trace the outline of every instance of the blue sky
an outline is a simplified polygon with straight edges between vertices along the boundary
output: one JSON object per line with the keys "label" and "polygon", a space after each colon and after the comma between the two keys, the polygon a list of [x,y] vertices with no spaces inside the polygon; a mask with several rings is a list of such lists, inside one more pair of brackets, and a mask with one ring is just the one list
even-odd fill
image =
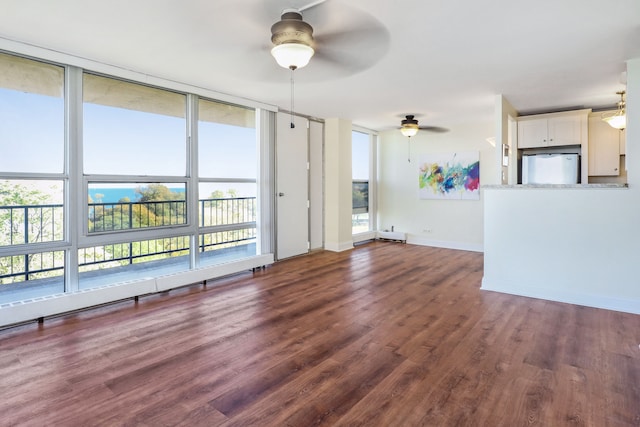
{"label": "blue sky", "polygon": [[352,179],[369,179],[369,135],[359,132],[352,132]]}
{"label": "blue sky", "polygon": [[64,164],[64,104],[62,98],[58,98],[14,91],[0,88],[0,172],[29,172],[62,173]]}
{"label": "blue sky", "polygon": [[[84,145],[83,150],[84,172],[89,174],[186,176],[186,120],[181,118],[85,103],[84,108],[83,133]],[[0,88],[0,154],[0,172],[29,172],[62,173],[64,161],[64,103],[62,98],[27,93]],[[201,176],[220,178],[255,178],[257,166],[255,129],[207,122],[201,122],[199,126],[200,140],[199,148]]]}
{"label": "blue sky", "polygon": [[[89,103],[83,103],[83,145],[84,174],[186,176],[187,150],[186,119]],[[4,89],[0,89],[0,115],[2,122],[0,135],[0,172],[33,172],[62,173],[64,154],[64,104],[62,98],[47,96]],[[257,154],[255,129],[208,122],[199,122],[199,162],[200,176],[210,178],[256,178],[257,166]],[[354,179],[369,179],[369,135],[353,131],[352,167]],[[202,184],[201,188],[202,196],[207,196],[215,189],[235,189],[242,195],[255,195],[255,184]]]}

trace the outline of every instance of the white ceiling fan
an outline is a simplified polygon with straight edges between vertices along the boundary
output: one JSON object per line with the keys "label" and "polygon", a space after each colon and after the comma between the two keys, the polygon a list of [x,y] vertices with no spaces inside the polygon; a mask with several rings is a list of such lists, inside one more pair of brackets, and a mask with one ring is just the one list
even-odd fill
{"label": "white ceiling fan", "polygon": [[[297,78],[306,83],[326,81],[349,76],[370,68],[386,55],[390,45],[390,34],[386,27],[371,14],[352,5],[346,0],[246,0],[254,7],[248,7],[239,14],[236,2],[226,2],[218,6],[217,14],[233,16],[237,31],[226,42],[223,47],[231,59],[218,65],[238,77],[256,82],[275,83],[285,81],[281,69],[271,56],[271,51],[280,44],[303,40],[303,44],[314,50],[311,58]],[[294,23],[291,31],[287,28],[290,23]],[[284,64],[285,69],[291,64]]]}
{"label": "white ceiling fan", "polygon": [[312,12],[317,9],[325,8],[324,4],[328,0],[317,0],[310,3],[302,5],[296,8],[287,8],[283,10],[279,20],[271,26],[271,41],[273,45],[271,53],[279,66],[291,70],[291,108],[291,128],[295,127],[293,118],[294,114],[294,71],[307,66],[314,55],[318,58],[313,61],[334,63],[338,65],[343,63],[348,65],[357,55],[358,50],[353,48],[354,54],[341,57],[331,52],[331,45],[347,45],[353,41],[357,41],[362,32],[380,31],[379,29],[367,23],[356,26],[351,22],[347,31],[327,32],[314,40],[314,28],[303,19],[303,12]]}

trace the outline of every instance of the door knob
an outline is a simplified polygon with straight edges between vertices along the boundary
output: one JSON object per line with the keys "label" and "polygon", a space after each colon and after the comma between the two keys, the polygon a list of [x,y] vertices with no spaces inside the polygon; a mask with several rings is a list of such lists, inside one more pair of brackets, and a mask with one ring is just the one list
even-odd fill
{"label": "door knob", "polygon": [[278,193],[279,198],[280,197],[283,197],[285,194],[282,192]]}

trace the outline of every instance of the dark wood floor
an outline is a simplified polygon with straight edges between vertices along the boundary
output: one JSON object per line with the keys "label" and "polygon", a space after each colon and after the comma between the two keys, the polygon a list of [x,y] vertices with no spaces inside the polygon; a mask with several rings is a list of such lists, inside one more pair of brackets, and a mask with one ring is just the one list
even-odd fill
{"label": "dark wood floor", "polygon": [[322,252],[281,262],[265,270],[194,286],[46,321],[0,331],[0,425],[100,426],[104,425],[303,426],[319,425],[370,426],[520,426],[527,425],[640,426],[640,316],[481,291],[483,254],[375,241],[344,253]]}

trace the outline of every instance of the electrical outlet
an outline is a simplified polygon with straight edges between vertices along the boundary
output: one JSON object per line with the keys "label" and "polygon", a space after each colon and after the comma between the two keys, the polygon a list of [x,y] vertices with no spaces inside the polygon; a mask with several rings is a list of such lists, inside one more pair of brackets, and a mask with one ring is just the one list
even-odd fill
{"label": "electrical outlet", "polygon": [[432,233],[432,229],[431,228],[427,228],[423,230],[423,233],[427,233],[428,234]]}

